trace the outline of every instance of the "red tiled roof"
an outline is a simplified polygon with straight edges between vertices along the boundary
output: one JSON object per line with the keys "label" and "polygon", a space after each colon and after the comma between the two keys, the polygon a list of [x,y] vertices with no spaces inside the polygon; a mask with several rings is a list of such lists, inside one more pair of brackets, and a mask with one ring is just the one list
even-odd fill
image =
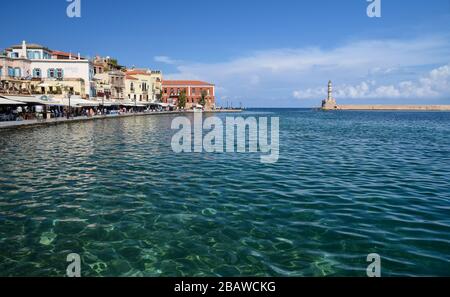
{"label": "red tiled roof", "polygon": [[126,72],[126,74],[131,75],[151,75],[151,74],[144,70],[130,70]]}
{"label": "red tiled roof", "polygon": [[57,51],[55,50],[51,52],[53,53],[52,54],[64,56],[69,56],[72,54],[65,52],[61,51]]}
{"label": "red tiled roof", "polygon": [[215,85],[207,82],[194,80],[163,80],[162,84],[168,86],[202,86],[206,85],[209,86],[213,86]]}
{"label": "red tiled roof", "polygon": [[138,79],[132,76],[128,75],[128,72],[125,78],[128,80],[138,80]]}
{"label": "red tiled roof", "polygon": [[[77,59],[78,55],[77,54],[73,54],[61,51],[57,51],[56,50],[52,51],[52,53],[53,55],[69,57],[71,56],[73,59]],[[81,59],[84,59],[82,56]]]}

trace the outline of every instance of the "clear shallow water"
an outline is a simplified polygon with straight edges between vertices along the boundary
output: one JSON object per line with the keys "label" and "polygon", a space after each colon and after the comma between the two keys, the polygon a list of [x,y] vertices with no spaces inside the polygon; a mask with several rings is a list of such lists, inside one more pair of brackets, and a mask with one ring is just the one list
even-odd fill
{"label": "clear shallow water", "polygon": [[386,112],[319,112],[308,110],[250,110],[248,116],[280,116],[280,161],[271,165],[260,164],[259,155],[239,154],[173,154],[170,145],[172,116],[155,116],[107,120],[21,130],[0,132],[0,276],[65,276],[68,253],[79,253],[82,258],[82,275],[87,276],[315,276],[365,276],[366,258],[369,253],[380,253],[383,276],[450,275],[450,113]]}

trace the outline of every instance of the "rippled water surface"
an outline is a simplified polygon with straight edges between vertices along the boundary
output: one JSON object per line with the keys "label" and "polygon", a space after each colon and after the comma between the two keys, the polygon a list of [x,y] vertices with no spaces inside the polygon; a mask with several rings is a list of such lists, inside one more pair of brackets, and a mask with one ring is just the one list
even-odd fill
{"label": "rippled water surface", "polygon": [[173,132],[170,128],[172,116],[166,115],[103,120],[13,131],[0,131],[0,276],[64,276],[69,252],[82,256],[82,274],[86,276],[207,276],[365,276],[367,254],[376,252],[382,256],[382,273],[386,276],[437,275],[450,277],[450,113],[388,112],[319,112],[311,110],[260,110],[246,112],[248,116],[280,116],[280,158],[277,164],[260,164],[259,154],[173,154],[170,143]]}

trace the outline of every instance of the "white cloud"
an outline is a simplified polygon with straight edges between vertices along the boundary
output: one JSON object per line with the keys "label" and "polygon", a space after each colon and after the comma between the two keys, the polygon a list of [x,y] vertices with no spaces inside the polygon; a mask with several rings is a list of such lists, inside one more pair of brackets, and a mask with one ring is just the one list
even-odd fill
{"label": "white cloud", "polygon": [[[377,96],[403,97],[407,94],[422,97],[447,95],[447,89],[434,85],[437,79],[442,79],[442,72],[446,69],[436,69],[436,73],[425,76],[424,73],[437,65],[446,65],[450,60],[450,42],[448,38],[430,37],[407,40],[371,40],[352,42],[335,48],[327,49],[316,47],[309,47],[293,49],[277,49],[258,51],[226,61],[213,63],[179,62],[166,57],[157,60],[175,63],[177,71],[164,75],[171,79],[199,79],[213,82],[222,89],[217,92],[219,97],[227,96],[229,98],[238,97],[245,98],[249,105],[271,104],[275,102],[290,101],[294,98],[311,98],[319,101],[324,97],[326,82],[330,79],[341,83],[341,90],[337,90],[336,96],[340,95],[351,98]],[[421,76],[431,81],[420,81],[408,84],[407,81],[419,80]],[[374,80],[379,84],[376,88]],[[401,92],[409,89],[407,93]]]}
{"label": "white cloud", "polygon": [[172,65],[177,63],[177,61],[170,58],[171,57],[165,56],[155,56],[154,59],[157,63],[158,62]]}
{"label": "white cloud", "polygon": [[[397,98],[432,98],[450,96],[450,64],[434,69],[424,76],[415,81],[402,81],[396,84],[383,85],[379,85],[374,81],[364,81],[356,85],[339,85],[335,87],[334,97],[339,98],[365,99],[367,98],[371,99],[378,98],[382,99]],[[315,88],[308,88],[304,91],[300,90],[293,92],[293,97],[300,99],[308,99],[321,98],[325,96],[327,92],[326,88],[321,87]]]}

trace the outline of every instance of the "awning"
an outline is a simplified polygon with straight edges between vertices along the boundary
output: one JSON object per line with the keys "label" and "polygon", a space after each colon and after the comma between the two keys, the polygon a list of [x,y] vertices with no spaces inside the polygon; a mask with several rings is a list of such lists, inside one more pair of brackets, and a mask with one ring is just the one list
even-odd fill
{"label": "awning", "polygon": [[120,102],[120,105],[129,107],[133,107],[135,106],[140,107],[144,107],[148,105],[142,103],[142,102],[126,101],[122,101],[124,102]]}
{"label": "awning", "polygon": [[102,104],[100,101],[100,105],[107,106],[107,107],[114,106],[120,106],[120,103],[116,102],[108,101],[104,101]]}
{"label": "awning", "polygon": [[89,100],[83,99],[82,99],[77,102],[77,106],[84,107],[96,107],[100,105],[100,103],[96,101]]}
{"label": "awning", "polygon": [[46,98],[46,100],[42,100],[41,97],[37,96],[38,97],[32,96],[2,96],[5,98],[9,100],[16,101],[28,104],[48,105],[60,105],[60,102],[56,100],[43,96],[42,97],[42,98]]}
{"label": "awning", "polygon": [[0,105],[25,105],[25,103],[17,101],[7,99],[3,97],[0,97]]}
{"label": "awning", "polygon": [[[89,100],[83,99],[80,97],[71,97],[70,102],[70,106],[73,107],[95,107],[100,105],[100,103],[96,101]],[[67,98],[65,98],[60,101],[66,106],[69,106],[69,99]]]}

